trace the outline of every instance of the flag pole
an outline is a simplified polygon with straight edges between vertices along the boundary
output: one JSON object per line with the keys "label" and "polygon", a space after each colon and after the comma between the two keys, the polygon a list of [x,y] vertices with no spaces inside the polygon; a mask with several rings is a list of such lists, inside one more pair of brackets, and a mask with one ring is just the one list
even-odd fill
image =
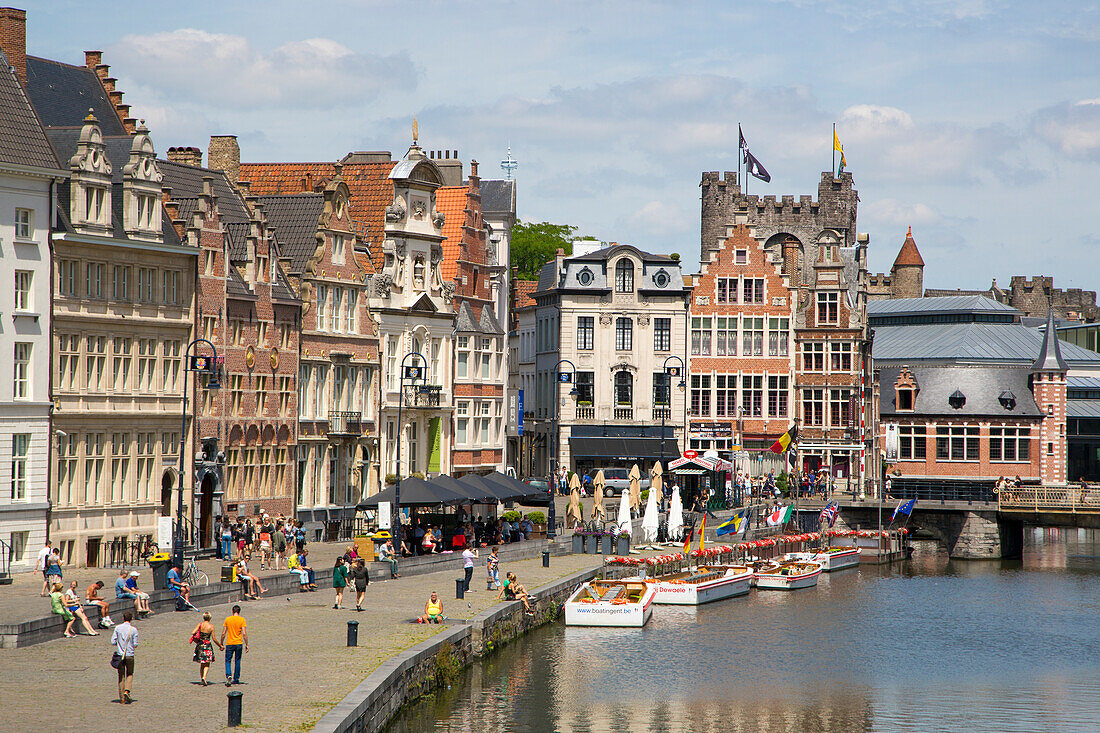
{"label": "flag pole", "polygon": [[836,142],[835,121],[832,126],[833,135],[833,139],[831,142],[832,155],[831,176],[835,178],[836,172],[836,162],[835,158],[836,148]]}

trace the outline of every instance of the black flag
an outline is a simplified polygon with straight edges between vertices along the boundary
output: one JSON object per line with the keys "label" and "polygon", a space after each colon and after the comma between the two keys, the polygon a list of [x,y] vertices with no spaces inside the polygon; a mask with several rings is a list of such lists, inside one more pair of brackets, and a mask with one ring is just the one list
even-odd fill
{"label": "black flag", "polygon": [[738,128],[739,134],[739,149],[747,149],[747,145],[742,131],[740,123]]}
{"label": "black flag", "polygon": [[744,151],[744,161],[746,165],[746,171],[754,177],[765,182],[770,182],[771,178],[769,173],[751,153],[746,147]]}

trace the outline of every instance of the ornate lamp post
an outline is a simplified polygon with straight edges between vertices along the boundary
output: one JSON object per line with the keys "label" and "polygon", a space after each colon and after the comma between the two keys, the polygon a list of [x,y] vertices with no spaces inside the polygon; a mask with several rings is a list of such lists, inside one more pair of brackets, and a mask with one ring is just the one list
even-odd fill
{"label": "ornate lamp post", "polygon": [[[550,434],[554,442],[552,451],[550,451],[550,462],[548,519],[547,538],[552,539],[556,537],[556,494],[557,453],[560,445],[560,440],[558,435],[560,404],[557,384],[570,383],[574,385],[568,394],[575,400],[580,396],[575,384],[576,369],[574,364],[566,359],[561,359],[554,367],[556,378],[554,392],[554,409]],[[558,368],[563,364],[569,367],[570,371],[559,371]]]}
{"label": "ornate lamp post", "polygon": [[[193,372],[209,375],[206,389],[219,389],[216,348],[209,340],[199,338],[189,343],[184,352],[185,359],[179,465],[179,480],[177,500],[176,520],[173,535],[172,559],[175,566],[181,567],[183,563],[183,549],[185,538],[184,525],[184,502],[183,498],[184,488],[186,447],[187,441],[188,373]],[[213,355],[192,354],[192,348],[199,344],[206,344]]]}
{"label": "ornate lamp post", "polygon": [[[402,415],[404,396],[404,385],[407,379],[411,384],[424,381],[424,370],[427,363],[424,357],[418,352],[409,352],[402,358],[399,382],[399,400],[396,455],[396,480],[394,500],[394,527],[395,547],[398,553],[401,553],[402,529],[400,507],[401,471],[401,439],[403,431]],[[406,365],[410,357],[413,357],[414,363]]]}

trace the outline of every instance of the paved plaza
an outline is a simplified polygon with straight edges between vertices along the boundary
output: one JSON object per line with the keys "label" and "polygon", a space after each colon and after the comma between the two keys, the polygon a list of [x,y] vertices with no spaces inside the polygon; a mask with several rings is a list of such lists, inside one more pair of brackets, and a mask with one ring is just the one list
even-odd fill
{"label": "paved plaza", "polygon": [[[455,579],[462,574],[458,558],[453,569],[370,584],[363,613],[354,612],[354,592],[345,592],[344,610],[333,610],[333,589],[324,586],[317,593],[282,595],[242,604],[251,644],[243,662],[242,685],[245,724],[263,731],[306,731],[385,659],[439,632],[441,627],[413,623],[432,589],[444,600],[444,613],[451,619],[467,619],[496,603],[496,592],[486,592],[483,551],[469,593],[463,601],[454,600]],[[191,661],[190,633],[200,618],[195,612],[163,611],[138,624],[140,639],[131,707],[118,704],[116,674],[110,665],[109,631],[95,637],[64,638],[23,648],[0,650],[0,661],[8,671],[0,680],[0,730],[96,731],[101,730],[156,730],[215,731],[226,724],[226,691],[221,653],[209,672],[210,688],[198,686],[198,665]],[[591,555],[553,556],[550,568],[543,568],[540,559],[502,563],[501,572],[512,571],[530,589],[573,572],[592,567],[602,559]],[[22,576],[0,592],[0,606],[9,617],[17,608],[30,608],[37,617],[49,607],[31,576]],[[340,544],[309,546],[317,568],[330,566]],[[359,647],[345,647],[348,620],[359,621]],[[208,607],[218,633],[231,605]],[[82,581],[103,575],[109,580],[111,571],[76,570],[70,575]]]}

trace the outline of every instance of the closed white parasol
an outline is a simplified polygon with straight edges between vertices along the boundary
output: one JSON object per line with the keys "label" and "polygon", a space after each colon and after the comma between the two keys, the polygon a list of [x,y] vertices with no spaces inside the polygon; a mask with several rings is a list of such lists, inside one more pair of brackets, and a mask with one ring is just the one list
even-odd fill
{"label": "closed white parasol", "polygon": [[617,519],[617,531],[621,533],[630,533],[631,529],[631,513],[628,492],[622,491],[621,496]]}
{"label": "closed white parasol", "polygon": [[682,500],[678,486],[674,486],[670,507],[668,522],[668,529],[669,541],[678,542],[681,538],[683,527],[683,509]]}
{"label": "closed white parasol", "polygon": [[659,523],[659,513],[657,496],[662,491],[661,482],[661,478],[659,475],[655,477],[650,486],[644,514],[642,526],[644,534],[644,542],[648,545],[653,545],[656,541]]}

